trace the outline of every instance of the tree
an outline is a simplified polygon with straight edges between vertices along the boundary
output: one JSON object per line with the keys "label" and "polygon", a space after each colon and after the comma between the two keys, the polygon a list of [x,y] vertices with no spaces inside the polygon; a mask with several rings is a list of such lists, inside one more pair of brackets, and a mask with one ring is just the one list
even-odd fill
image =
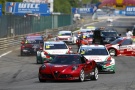
{"label": "tree", "polygon": [[22,2],[24,0],[0,0],[0,4],[2,4],[2,12],[5,13],[5,3],[8,2]]}

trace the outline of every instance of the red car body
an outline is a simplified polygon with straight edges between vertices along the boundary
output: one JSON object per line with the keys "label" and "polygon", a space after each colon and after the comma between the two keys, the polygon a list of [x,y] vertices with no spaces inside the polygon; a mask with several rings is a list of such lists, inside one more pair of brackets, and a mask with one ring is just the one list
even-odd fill
{"label": "red car body", "polygon": [[83,45],[88,45],[92,44],[93,39],[91,38],[86,38],[82,40],[81,43]]}
{"label": "red car body", "polygon": [[20,50],[21,56],[29,54],[36,54],[36,51],[40,49],[43,45],[44,39],[42,35],[38,34],[29,34],[31,35],[27,35],[23,40],[22,39],[21,46]]}
{"label": "red car body", "polygon": [[104,45],[107,47],[107,48],[109,52],[110,53],[111,53],[116,56],[122,56],[120,55],[125,56],[135,56],[135,44],[134,40],[135,42],[134,37],[130,38],[126,37],[121,37],[123,38],[119,38],[109,44]]}
{"label": "red car body", "polygon": [[[71,55],[59,55],[56,57],[63,57],[63,56],[67,58],[69,57],[73,57],[73,58],[72,58],[68,61],[73,61],[74,58],[75,57],[79,57],[79,58],[83,57],[84,61],[84,62],[77,63],[75,64],[76,63],[72,64],[66,64],[68,63],[63,64],[59,63],[60,64],[56,63],[58,64],[50,63],[44,63],[39,69],[39,80],[40,82],[48,80],[78,80],[80,79],[80,75],[82,70],[84,71],[84,76],[85,74],[84,78],[88,77],[92,79],[93,80],[97,80],[97,78],[91,78],[94,77],[94,73],[92,76],[91,74],[96,67],[96,65],[95,61],[89,61],[84,57],[82,55],[76,54],[78,55],[73,54]],[[76,69],[74,68],[75,66],[76,68]],[[97,74],[98,76],[98,71]],[[84,80],[79,80],[82,81]],[[64,59],[63,60],[64,62]]]}

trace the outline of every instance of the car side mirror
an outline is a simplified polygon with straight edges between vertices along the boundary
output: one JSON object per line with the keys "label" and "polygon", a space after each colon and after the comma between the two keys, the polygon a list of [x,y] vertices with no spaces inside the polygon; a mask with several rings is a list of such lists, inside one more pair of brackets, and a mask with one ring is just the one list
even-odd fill
{"label": "car side mirror", "polygon": [[118,46],[123,46],[120,44],[118,44]]}

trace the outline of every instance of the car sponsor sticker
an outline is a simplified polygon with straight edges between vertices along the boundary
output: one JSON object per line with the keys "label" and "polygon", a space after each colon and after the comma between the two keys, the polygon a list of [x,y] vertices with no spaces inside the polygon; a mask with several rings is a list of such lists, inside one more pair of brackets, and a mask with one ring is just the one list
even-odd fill
{"label": "car sponsor sticker", "polygon": [[46,45],[46,48],[49,49],[51,47],[48,45]]}

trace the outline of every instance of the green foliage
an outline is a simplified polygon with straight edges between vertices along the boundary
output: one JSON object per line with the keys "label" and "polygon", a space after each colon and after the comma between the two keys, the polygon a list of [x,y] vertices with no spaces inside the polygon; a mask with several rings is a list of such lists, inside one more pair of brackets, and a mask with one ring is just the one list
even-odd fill
{"label": "green foliage", "polygon": [[8,2],[22,2],[24,0],[0,0],[0,4],[2,4],[2,12],[5,13],[5,3]]}

